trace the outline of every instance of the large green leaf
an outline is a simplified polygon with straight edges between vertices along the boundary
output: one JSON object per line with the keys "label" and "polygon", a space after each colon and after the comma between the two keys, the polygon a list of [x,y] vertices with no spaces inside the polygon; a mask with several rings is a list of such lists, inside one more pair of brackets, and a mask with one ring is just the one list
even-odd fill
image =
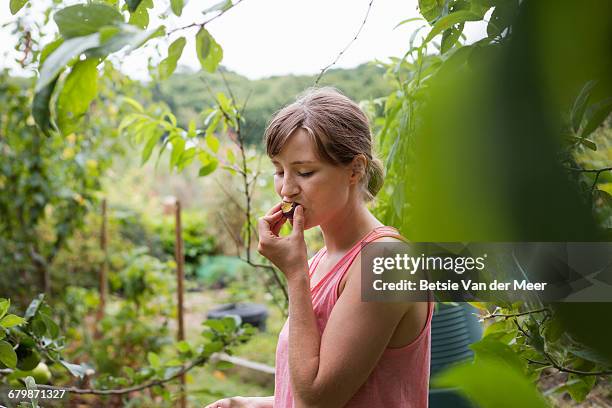
{"label": "large green leaf", "polygon": [[428,42],[432,39],[437,35],[457,24],[463,23],[467,21],[476,21],[481,19],[481,16],[472,12],[472,11],[461,10],[450,14],[443,17],[436,21],[427,37],[426,36],[425,42]]}
{"label": "large green leaf", "polygon": [[59,95],[57,105],[57,124],[61,131],[66,135],[74,131],[77,127],[79,119],[83,116],[88,109],[90,104],[97,94],[98,74],[97,69],[98,59],[86,59],[75,64],[67,78]]}
{"label": "large green leaf", "polygon": [[603,100],[591,106],[588,110],[586,116],[586,123],[581,133],[581,137],[584,138],[590,134],[598,127],[599,127],[612,111],[612,97]]}
{"label": "large green leaf", "polygon": [[128,4],[128,9],[130,12],[134,12],[138,7],[142,0],[126,0],[127,6]]}
{"label": "large green leaf", "polygon": [[5,365],[10,368],[15,368],[17,363],[17,356],[12,346],[7,342],[3,340],[0,340],[0,361]]}
{"label": "large green leaf", "polygon": [[534,385],[518,370],[495,358],[484,358],[472,363],[466,363],[453,367],[442,373],[433,380],[434,387],[441,387],[456,388],[481,408],[514,408],[518,407],[541,408],[548,406]]}
{"label": "large green leaf", "polygon": [[575,133],[578,131],[583,118],[592,89],[596,85],[597,81],[591,80],[586,83],[581,90],[578,96],[574,102],[571,112],[571,117],[572,127]]}
{"label": "large green leaf", "polygon": [[128,24],[123,24],[119,27],[103,27],[100,32],[101,35],[100,46],[87,50],[88,56],[104,57],[110,54],[118,51],[127,46],[128,52],[141,46],[150,39],[164,34],[165,27],[161,26],[154,30],[145,31]]}
{"label": "large green leaf", "polygon": [[100,36],[99,32],[87,36],[68,39],[58,46],[46,59],[40,70],[39,78],[36,85],[35,92],[39,92],[50,83],[55,80],[60,71],[74,58],[78,56],[86,50],[99,46]]}
{"label": "large green leaf", "polygon": [[9,314],[4,317],[0,320],[0,326],[5,327],[3,328],[8,328],[26,323],[26,320],[21,317],[18,316],[13,314]]}
{"label": "large green leaf", "polygon": [[431,23],[439,17],[442,12],[444,6],[445,0],[419,0],[418,2],[419,10],[421,14],[427,21]]}
{"label": "large green leaf", "polygon": [[202,27],[196,35],[196,52],[202,68],[211,73],[215,71],[223,57],[223,50],[206,29]]}
{"label": "large green leaf", "polygon": [[54,127],[51,120],[50,101],[54,90],[58,80],[58,76],[56,76],[54,80],[47,84],[40,90],[35,93],[32,104],[32,115],[36,124],[43,133],[48,136],[51,129]]}
{"label": "large green leaf", "polygon": [[174,14],[178,16],[181,16],[184,5],[184,0],[170,0],[171,4],[171,8]]}
{"label": "large green leaf", "polygon": [[10,8],[11,14],[15,15],[27,2],[29,0],[10,0]]}
{"label": "large green leaf", "polygon": [[161,61],[158,67],[160,79],[164,80],[165,79],[172,75],[172,74],[176,68],[178,61],[182,54],[186,41],[185,37],[180,37],[171,44],[168,49],[168,55],[165,59]]}
{"label": "large green leaf", "polygon": [[79,4],[67,7],[58,11],[54,17],[56,23],[62,36],[65,38],[81,37],[95,33],[103,26],[116,25],[123,23],[123,17],[119,11],[112,7],[102,3],[90,3],[88,4]]}
{"label": "large green leaf", "polygon": [[63,43],[64,39],[60,37],[60,38],[57,39],[45,45],[42,49],[39,55],[39,67],[41,67],[44,63],[47,57],[54,51]]}

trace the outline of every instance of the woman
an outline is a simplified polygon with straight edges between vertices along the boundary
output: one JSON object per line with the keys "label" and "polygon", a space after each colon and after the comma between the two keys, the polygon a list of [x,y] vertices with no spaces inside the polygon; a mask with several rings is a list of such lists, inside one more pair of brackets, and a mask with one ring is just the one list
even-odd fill
{"label": "woman", "polygon": [[[398,242],[403,239],[394,228],[385,226],[369,212],[366,203],[373,198],[382,186],[383,172],[380,162],[372,156],[371,137],[367,117],[354,102],[332,88],[323,88],[310,91],[277,113],[265,131],[267,152],[275,167],[275,190],[284,202],[295,203],[291,235],[279,237],[280,228],[287,220],[278,204],[259,220],[259,252],[277,266],[287,277],[289,297],[289,317],[280,334],[276,354],[275,395],[270,397],[237,397],[220,400],[206,407],[246,407],[259,408],[330,407],[372,408],[427,407],[430,348],[430,325],[433,305],[426,303],[361,302],[360,250],[363,244],[374,242]],[[321,228],[326,246],[308,261],[303,231],[316,226]]]}

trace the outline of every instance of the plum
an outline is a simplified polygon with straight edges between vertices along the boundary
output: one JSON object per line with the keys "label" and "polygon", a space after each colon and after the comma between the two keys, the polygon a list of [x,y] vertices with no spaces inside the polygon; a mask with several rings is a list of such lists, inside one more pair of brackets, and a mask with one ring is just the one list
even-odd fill
{"label": "plum", "polygon": [[292,219],[295,209],[298,204],[298,203],[293,202],[289,202],[283,201],[281,204],[281,209],[284,217],[289,218],[287,219]]}

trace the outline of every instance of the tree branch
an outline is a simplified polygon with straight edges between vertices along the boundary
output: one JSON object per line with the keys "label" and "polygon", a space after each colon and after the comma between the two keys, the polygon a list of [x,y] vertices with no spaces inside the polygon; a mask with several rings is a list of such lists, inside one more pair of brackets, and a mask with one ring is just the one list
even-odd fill
{"label": "tree branch", "polygon": [[168,36],[173,33],[177,31],[183,30],[195,27],[203,28],[206,25],[219,17],[224,14],[228,11],[232,9],[244,0],[237,0],[236,2],[232,4],[232,6],[224,10],[223,10],[218,14],[217,14],[211,18],[199,23],[194,23],[173,29],[167,32],[166,36]]}
{"label": "tree branch", "polygon": [[506,314],[494,313],[487,315],[481,318],[484,320],[500,317],[506,319],[521,316],[533,314],[538,313],[546,313],[550,314],[551,313],[550,309],[546,308],[542,308],[540,309],[532,310],[528,311],[510,314]]}
{"label": "tree branch", "polygon": [[325,67],[321,69],[321,71],[315,81],[314,85],[317,86],[325,72],[330,68],[337,63],[340,58],[357,39],[360,33],[365,25],[367,20],[374,0],[370,0],[364,19],[355,35],[352,39],[345,47],[336,57],[334,61]]}
{"label": "tree branch", "polygon": [[110,389],[106,390],[100,389],[91,389],[93,388],[84,389],[73,387],[66,387],[43,385],[37,384],[37,388],[51,390],[63,390],[70,393],[81,394],[112,395],[120,395],[142,390],[167,383],[177,378],[186,373],[195,367],[204,363],[209,359],[207,358],[201,357],[196,359],[171,376],[165,379],[155,380],[129,387],[117,389]]}

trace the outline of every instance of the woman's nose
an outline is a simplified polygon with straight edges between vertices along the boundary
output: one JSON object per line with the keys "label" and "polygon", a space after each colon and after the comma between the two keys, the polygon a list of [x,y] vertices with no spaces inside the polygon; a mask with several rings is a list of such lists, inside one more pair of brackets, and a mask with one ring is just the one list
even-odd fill
{"label": "woman's nose", "polygon": [[299,192],[299,187],[291,177],[285,177],[283,180],[281,190],[280,192],[282,197],[289,197],[287,198],[297,195]]}

